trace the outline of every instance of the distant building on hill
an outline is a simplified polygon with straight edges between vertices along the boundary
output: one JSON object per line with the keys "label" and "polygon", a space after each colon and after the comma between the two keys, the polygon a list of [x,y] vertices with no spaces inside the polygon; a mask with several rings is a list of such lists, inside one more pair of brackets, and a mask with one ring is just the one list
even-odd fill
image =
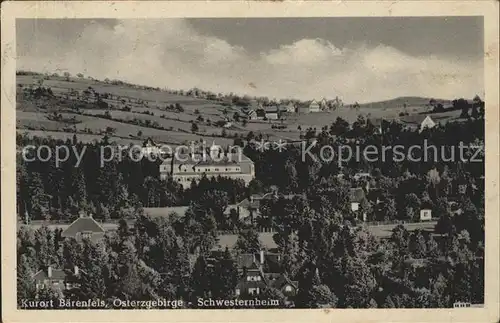
{"label": "distant building on hill", "polygon": [[142,148],[141,150],[143,155],[152,155],[150,154],[158,155],[160,152],[159,145],[156,144],[152,139],[148,137],[143,143]]}
{"label": "distant building on hill", "polygon": [[321,110],[320,104],[315,100],[311,100],[304,103],[299,104],[297,108],[297,112],[303,114],[318,112],[322,111]]}
{"label": "distant building on hill", "polygon": [[325,111],[329,110],[329,107],[328,102],[324,97],[319,103],[320,110]]}
{"label": "distant building on hill", "polygon": [[319,104],[316,100],[312,100],[308,102],[309,112],[319,112],[321,111],[321,107],[320,102]]}
{"label": "distant building on hill", "polygon": [[276,106],[267,106],[269,107],[265,107],[265,118],[269,120],[278,120],[280,117],[280,112],[278,107]]}
{"label": "distant building on hill", "polygon": [[72,223],[62,232],[61,236],[65,238],[74,238],[78,240],[87,239],[94,241],[100,240],[104,237],[105,231],[103,227],[90,215],[86,215],[81,213],[79,218]]}
{"label": "distant building on hill", "polygon": [[193,153],[182,156],[176,154],[163,160],[165,161],[160,165],[160,179],[164,180],[170,176],[185,188],[189,188],[193,180],[198,182],[204,174],[209,178],[217,177],[219,176],[234,179],[242,179],[247,186],[255,177],[255,171],[254,162],[240,152],[229,152],[225,153],[220,146],[213,144],[210,149],[209,153],[205,152]]}
{"label": "distant building on hill", "polygon": [[256,120],[257,118],[257,114],[255,110],[251,109],[250,108],[246,114],[249,120]]}
{"label": "distant building on hill", "polygon": [[401,121],[407,125],[411,127],[418,128],[419,132],[422,132],[424,129],[429,128],[434,128],[437,124],[431,117],[430,115],[411,115],[402,118]]}

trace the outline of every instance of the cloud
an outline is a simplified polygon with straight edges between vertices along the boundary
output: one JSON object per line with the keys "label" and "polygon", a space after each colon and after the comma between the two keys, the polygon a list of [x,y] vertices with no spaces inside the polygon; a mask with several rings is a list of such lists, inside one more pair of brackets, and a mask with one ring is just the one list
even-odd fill
{"label": "cloud", "polygon": [[419,96],[445,98],[470,97],[483,91],[483,62],[465,61],[450,57],[414,57],[388,46],[369,47],[361,45],[349,48],[338,48],[330,42],[320,39],[302,39],[290,44],[282,44],[258,55],[247,53],[243,47],[233,45],[222,39],[199,34],[181,19],[164,20],[122,20],[113,26],[94,22],[86,25],[71,37],[61,38],[42,28],[35,29],[35,36],[22,36],[18,41],[23,49],[18,55],[18,68],[46,72],[66,70],[74,74],[80,72],[98,78],[116,78],[135,83],[177,89],[199,88],[224,93],[230,92],[269,97],[306,99],[338,96],[347,102],[363,102],[380,100],[403,96]]}

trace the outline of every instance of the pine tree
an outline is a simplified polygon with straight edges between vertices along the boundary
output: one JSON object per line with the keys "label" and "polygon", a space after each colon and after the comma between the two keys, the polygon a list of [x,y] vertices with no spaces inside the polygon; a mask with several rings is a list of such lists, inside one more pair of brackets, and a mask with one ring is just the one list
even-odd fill
{"label": "pine tree", "polygon": [[35,283],[33,279],[34,272],[29,263],[26,255],[22,254],[19,258],[17,269],[17,295],[18,305],[23,299],[26,300],[34,299],[36,294]]}
{"label": "pine tree", "polygon": [[214,280],[213,284],[214,288],[214,296],[223,299],[228,299],[232,297],[234,293],[237,281],[237,271],[235,263],[228,249],[226,248],[221,258],[216,262],[214,270]]}
{"label": "pine tree", "polygon": [[90,240],[85,240],[83,243],[83,250],[81,274],[79,280],[80,287],[77,293],[78,299],[82,300],[89,299],[104,299],[106,295],[106,283],[105,285],[106,274],[104,265],[108,263],[105,251],[98,245],[93,244]]}
{"label": "pine tree", "polygon": [[252,229],[248,229],[246,230],[242,230],[239,232],[235,247],[239,252],[246,253],[255,253],[260,252],[261,246],[258,233]]}
{"label": "pine tree", "polygon": [[200,255],[197,260],[193,269],[191,276],[191,281],[192,297],[194,301],[197,298],[204,298],[211,297],[212,282],[213,268],[207,261],[206,257],[204,255]]}

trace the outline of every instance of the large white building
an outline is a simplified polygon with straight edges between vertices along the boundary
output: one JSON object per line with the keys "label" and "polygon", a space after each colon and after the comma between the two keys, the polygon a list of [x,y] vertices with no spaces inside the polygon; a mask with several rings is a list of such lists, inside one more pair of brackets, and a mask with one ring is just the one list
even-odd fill
{"label": "large white building", "polygon": [[203,152],[180,154],[177,153],[170,157],[166,158],[160,166],[160,177],[162,180],[166,179],[170,176],[185,188],[189,188],[193,180],[198,182],[204,174],[209,178],[220,176],[233,179],[242,179],[247,186],[255,177],[255,173],[254,162],[240,152],[225,153],[220,146],[212,145],[209,152]]}

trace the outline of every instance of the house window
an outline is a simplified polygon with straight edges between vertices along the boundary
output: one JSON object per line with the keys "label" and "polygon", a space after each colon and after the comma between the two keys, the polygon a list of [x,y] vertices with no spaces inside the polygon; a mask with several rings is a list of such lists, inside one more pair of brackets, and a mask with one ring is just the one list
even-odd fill
{"label": "house window", "polygon": [[92,235],[92,233],[90,232],[86,232],[82,233],[82,238],[86,239],[90,239]]}
{"label": "house window", "polygon": [[249,294],[256,295],[260,294],[259,293],[259,288],[249,288],[248,290]]}
{"label": "house window", "polygon": [[287,292],[291,292],[292,291],[292,287],[289,285],[288,284],[285,288],[286,293]]}
{"label": "house window", "polygon": [[215,168],[214,171],[217,172],[220,170],[217,168]]}
{"label": "house window", "polygon": [[236,289],[235,291],[236,295],[240,295],[240,289]]}

